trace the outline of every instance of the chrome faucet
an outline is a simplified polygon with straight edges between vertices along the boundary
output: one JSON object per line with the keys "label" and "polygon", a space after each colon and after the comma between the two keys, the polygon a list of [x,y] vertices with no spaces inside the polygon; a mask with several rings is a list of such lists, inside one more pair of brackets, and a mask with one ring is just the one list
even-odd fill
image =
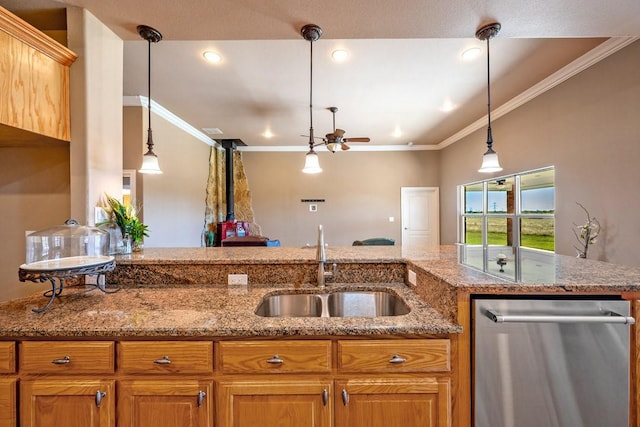
{"label": "chrome faucet", "polygon": [[317,283],[318,287],[323,288],[325,287],[325,278],[332,278],[335,276],[337,268],[337,264],[333,262],[333,267],[331,272],[326,272],[325,269],[326,257],[326,253],[324,241],[324,237],[323,226],[319,224],[318,229],[318,238],[317,245],[316,260],[318,263],[317,279]]}

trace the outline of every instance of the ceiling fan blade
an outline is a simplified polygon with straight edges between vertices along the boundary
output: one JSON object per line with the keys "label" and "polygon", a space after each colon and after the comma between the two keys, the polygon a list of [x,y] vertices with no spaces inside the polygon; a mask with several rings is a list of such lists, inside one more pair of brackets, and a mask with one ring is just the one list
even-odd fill
{"label": "ceiling fan blade", "polygon": [[342,138],[345,132],[344,130],[340,129],[335,129],[333,133],[333,136],[334,134],[336,138]]}
{"label": "ceiling fan blade", "polygon": [[341,145],[341,149],[346,151],[347,150],[348,150],[352,147],[350,147],[345,143],[343,142]]}
{"label": "ceiling fan blade", "polygon": [[366,137],[354,137],[352,138],[346,138],[342,141],[349,142],[358,142],[363,143],[370,142],[370,138]]}
{"label": "ceiling fan blade", "polygon": [[[315,136],[314,135],[314,139],[319,139],[323,140],[326,138]],[[309,138],[309,136],[307,135],[299,135],[299,136],[307,138]]]}

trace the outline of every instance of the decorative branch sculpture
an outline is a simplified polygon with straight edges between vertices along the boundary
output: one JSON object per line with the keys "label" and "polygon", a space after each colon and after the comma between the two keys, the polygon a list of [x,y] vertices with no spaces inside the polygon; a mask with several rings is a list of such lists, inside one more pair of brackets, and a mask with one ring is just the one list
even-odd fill
{"label": "decorative branch sculpture", "polygon": [[591,217],[587,209],[580,203],[576,202],[576,204],[582,208],[586,214],[587,220],[585,224],[581,225],[574,224],[575,228],[573,230],[575,236],[582,247],[573,246],[577,251],[577,258],[587,258],[587,253],[590,245],[595,244],[601,229],[600,223],[598,221],[595,217]]}

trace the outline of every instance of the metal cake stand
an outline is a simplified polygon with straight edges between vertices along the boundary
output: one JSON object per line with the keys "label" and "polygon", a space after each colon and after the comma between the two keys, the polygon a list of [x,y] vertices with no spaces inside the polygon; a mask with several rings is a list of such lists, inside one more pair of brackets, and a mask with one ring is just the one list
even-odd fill
{"label": "metal cake stand", "polygon": [[65,287],[65,281],[72,279],[76,279],[86,275],[97,276],[96,284],[82,284],[66,285],[67,288],[78,286],[83,286],[87,289],[76,293],[82,293],[98,289],[105,293],[112,293],[117,292],[120,288],[111,290],[106,289],[106,273],[115,269],[115,260],[113,256],[77,256],[50,260],[40,261],[28,264],[21,265],[18,272],[19,280],[22,282],[28,281],[41,283],[49,281],[53,289],[45,291],[44,296],[50,298],[46,305],[40,308],[32,309],[35,313],[41,313],[48,309],[56,297],[61,295]]}

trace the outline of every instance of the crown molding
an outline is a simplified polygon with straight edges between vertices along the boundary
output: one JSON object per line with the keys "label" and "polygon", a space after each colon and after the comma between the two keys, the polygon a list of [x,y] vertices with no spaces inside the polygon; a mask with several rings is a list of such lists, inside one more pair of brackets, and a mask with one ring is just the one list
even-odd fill
{"label": "crown molding", "polygon": [[68,67],[76,60],[77,55],[69,49],[10,12],[4,8],[0,6],[0,30],[40,52],[59,63]]}
{"label": "crown molding", "polygon": [[[216,144],[214,140],[176,115],[153,100],[151,98],[151,111],[155,114],[187,133],[191,135],[210,146],[215,146]],[[145,108],[149,108],[149,100],[147,96],[123,96],[123,107],[134,106],[140,106]]]}

